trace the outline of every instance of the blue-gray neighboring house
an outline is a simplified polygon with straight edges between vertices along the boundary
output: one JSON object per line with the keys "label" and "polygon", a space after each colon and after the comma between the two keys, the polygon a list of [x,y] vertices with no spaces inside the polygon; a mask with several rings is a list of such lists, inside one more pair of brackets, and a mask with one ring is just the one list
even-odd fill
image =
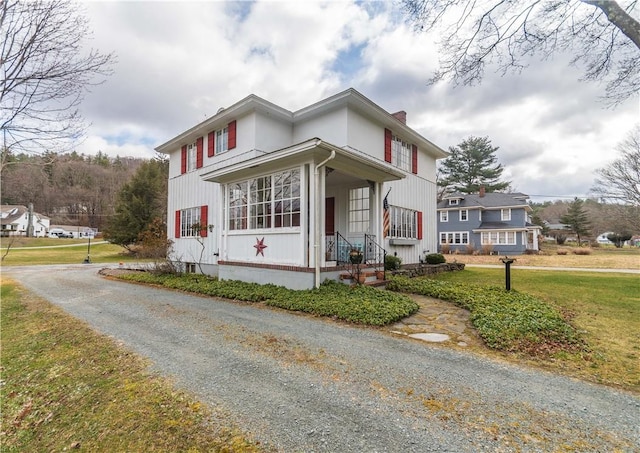
{"label": "blue-gray neighboring house", "polygon": [[541,227],[531,223],[531,208],[527,201],[528,195],[520,193],[486,193],[481,189],[479,194],[454,193],[446,196],[437,206],[438,243],[441,251],[457,252],[466,253],[473,251],[505,255],[521,254],[528,250],[538,251],[538,237],[541,232]]}

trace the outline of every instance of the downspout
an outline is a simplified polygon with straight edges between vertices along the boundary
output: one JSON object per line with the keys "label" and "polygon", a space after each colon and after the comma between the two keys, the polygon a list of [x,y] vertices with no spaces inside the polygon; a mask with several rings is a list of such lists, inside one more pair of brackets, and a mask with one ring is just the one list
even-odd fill
{"label": "downspout", "polygon": [[[335,158],[335,150],[332,150],[330,156],[319,164],[315,166],[314,178],[315,184],[315,198],[314,245],[315,267],[315,288],[319,288],[320,284],[320,268],[321,262],[319,250],[321,240],[320,225],[321,210],[320,189],[320,168],[324,166],[329,161]],[[319,144],[320,140],[316,143]]]}

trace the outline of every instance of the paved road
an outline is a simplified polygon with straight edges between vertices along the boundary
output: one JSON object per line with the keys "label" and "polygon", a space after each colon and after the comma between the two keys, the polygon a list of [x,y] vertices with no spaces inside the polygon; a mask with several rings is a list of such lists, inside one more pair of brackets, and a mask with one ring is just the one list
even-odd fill
{"label": "paved road", "polygon": [[176,379],[176,383],[213,407],[219,407],[263,445],[278,451],[403,452],[549,451],[572,448],[576,451],[640,451],[640,397],[542,372],[512,366],[394,336],[377,329],[359,328],[248,304],[227,302],[104,279],[97,275],[95,265],[5,268],[2,272],[21,282],[24,286],[153,361],[155,369]]}

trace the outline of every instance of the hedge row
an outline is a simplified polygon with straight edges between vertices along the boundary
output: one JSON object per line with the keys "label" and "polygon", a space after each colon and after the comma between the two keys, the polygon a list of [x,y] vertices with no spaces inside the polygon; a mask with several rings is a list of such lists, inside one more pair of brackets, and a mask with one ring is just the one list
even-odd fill
{"label": "hedge row", "polygon": [[319,289],[305,290],[293,290],[270,284],[264,285],[239,281],[221,280],[197,274],[171,275],[159,275],[142,272],[123,274],[120,278],[132,281],[161,285],[165,287],[212,296],[251,302],[263,302],[267,305],[295,311],[299,311],[319,316],[334,317],[341,320],[360,324],[380,326],[395,322],[416,312],[419,308],[418,304],[405,295],[363,286],[352,287],[333,281],[325,281]]}

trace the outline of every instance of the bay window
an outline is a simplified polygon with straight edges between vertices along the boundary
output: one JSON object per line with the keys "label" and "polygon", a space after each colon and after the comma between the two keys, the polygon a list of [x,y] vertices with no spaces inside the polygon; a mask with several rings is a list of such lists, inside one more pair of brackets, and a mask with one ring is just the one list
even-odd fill
{"label": "bay window", "polygon": [[389,235],[392,238],[407,239],[419,239],[418,234],[419,225],[418,224],[418,211],[395,206],[389,206],[390,214],[390,226]]}

